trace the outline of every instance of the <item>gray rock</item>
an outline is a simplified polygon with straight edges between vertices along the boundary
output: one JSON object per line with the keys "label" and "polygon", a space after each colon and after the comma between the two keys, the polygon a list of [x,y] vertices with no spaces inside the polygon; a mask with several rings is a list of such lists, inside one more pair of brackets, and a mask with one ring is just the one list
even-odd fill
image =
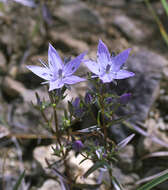
{"label": "gray rock", "polygon": [[[160,83],[162,75],[163,67],[167,64],[167,60],[163,57],[158,54],[155,53],[146,49],[139,48],[138,51],[134,52],[132,56],[129,56],[127,63],[128,69],[130,71],[134,72],[135,76],[131,78],[123,80],[118,80],[117,82],[117,86],[113,85],[113,89],[119,94],[121,94],[125,92],[130,92],[132,93],[132,97],[129,103],[128,104],[128,108],[122,108],[118,112],[119,116],[128,114],[132,114],[128,121],[133,122],[131,123],[143,122],[147,119],[149,112],[151,108],[159,94]],[[129,129],[124,126],[120,125],[115,125],[117,126],[112,126],[110,129],[112,138],[113,138],[118,142],[127,137],[129,133]]]}
{"label": "gray rock", "polygon": [[[49,169],[47,164],[45,160],[46,159],[50,162],[48,163],[53,163],[58,161],[60,160],[57,156],[53,155],[53,153],[52,146],[55,147],[54,143],[53,145],[36,147],[33,151],[33,156],[35,160],[39,163],[47,175],[48,173],[49,175],[54,177],[55,176],[55,172],[54,174],[51,169]],[[64,165],[63,167],[62,163],[58,163],[60,164],[57,164],[57,168],[59,171],[59,172],[63,173],[64,171]]]}
{"label": "gray rock", "polygon": [[126,16],[128,15],[124,15],[121,13],[116,15],[115,15],[112,21],[112,24],[118,28],[126,37],[133,41],[137,42],[141,42],[148,38],[152,34],[153,30],[147,27],[138,20],[136,20],[133,18]]}
{"label": "gray rock", "polygon": [[133,170],[134,164],[133,159],[135,155],[134,154],[134,149],[133,145],[128,145],[122,149],[121,148],[121,152],[120,150],[118,157],[119,155],[119,165],[122,170],[125,171],[129,172]]}
{"label": "gray rock", "polygon": [[128,70],[133,71],[136,75],[132,78],[124,80],[120,80],[118,83],[118,87],[120,88],[120,91],[127,91],[132,92],[133,96],[129,104],[129,113],[133,113],[135,114],[131,116],[131,121],[135,122],[140,121],[145,121],[152,106],[159,94],[160,82],[162,76],[162,72],[163,68],[167,63],[167,60],[163,57],[155,53],[145,49],[139,49],[139,50],[129,57],[127,64],[128,66]]}
{"label": "gray rock", "polygon": [[[74,53],[75,52],[80,53],[88,50],[89,49],[88,44],[83,41],[75,39],[70,35],[66,33],[61,33],[61,34],[53,30],[54,31],[51,31],[50,35],[55,42],[56,46],[58,44],[56,43],[64,45],[69,51]],[[63,48],[62,51],[65,51]]]}
{"label": "gray rock", "polygon": [[[163,149],[163,145],[158,143],[157,144],[150,138],[152,137],[145,137],[147,138],[141,137],[137,145],[137,152],[140,156],[144,156],[146,154],[159,151]],[[158,127],[157,126],[157,121],[155,121],[155,120],[151,118],[146,121],[147,130],[148,134],[154,137],[156,137],[162,141],[163,143],[167,143],[168,145],[168,140],[166,134],[160,131]]]}
{"label": "gray rock", "polygon": [[24,93],[26,89],[24,87],[20,82],[16,81],[9,77],[5,77],[2,84],[2,90],[5,96],[9,99],[13,99],[17,98],[21,96],[21,93]]}
{"label": "gray rock", "polygon": [[8,176],[0,176],[0,189],[3,189],[5,186],[5,189],[9,190],[13,190],[14,185],[15,185],[17,180],[16,176],[12,176],[10,175]]}
{"label": "gray rock", "polygon": [[36,190],[61,190],[62,189],[60,184],[55,180],[51,179],[47,179],[49,180],[46,180],[42,186],[43,187],[41,187]]}
{"label": "gray rock", "polygon": [[103,30],[104,22],[100,16],[99,16],[98,12],[92,9],[88,8],[88,7],[85,3],[79,2],[78,3],[64,4],[61,5],[54,14],[60,19],[67,23],[68,24],[73,28],[82,30],[83,31],[88,31],[88,27],[89,28],[89,32],[92,31],[99,33],[100,32]]}
{"label": "gray rock", "polygon": [[6,76],[2,82],[2,90],[4,98],[10,102],[11,101],[19,98],[25,101],[26,102],[30,103],[31,102],[36,103],[35,92],[38,92],[40,95],[41,99],[45,98],[47,100],[49,99],[46,91],[44,91],[44,89],[41,85],[41,88],[35,90],[31,90],[26,88],[25,87],[22,83],[18,81],[13,79],[13,78]]}
{"label": "gray rock", "polygon": [[4,74],[7,70],[6,60],[4,55],[0,52],[0,74]]}
{"label": "gray rock", "polygon": [[[134,190],[135,188],[135,182],[139,180],[139,176],[137,174],[133,173],[125,174],[127,173],[122,172],[122,170],[116,167],[113,167],[112,169],[112,173],[114,177],[118,180],[118,183],[119,181],[124,188],[125,186],[125,189],[130,190]],[[103,178],[103,180],[107,182],[107,184],[111,185],[109,183],[110,181],[108,172],[105,172]]]}

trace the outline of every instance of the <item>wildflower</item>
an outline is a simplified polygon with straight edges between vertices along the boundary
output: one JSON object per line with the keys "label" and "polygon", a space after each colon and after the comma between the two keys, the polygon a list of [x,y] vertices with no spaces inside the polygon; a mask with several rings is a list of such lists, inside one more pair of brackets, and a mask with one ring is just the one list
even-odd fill
{"label": "wildflower", "polygon": [[81,150],[84,146],[83,143],[79,140],[77,140],[73,142],[72,147],[75,151],[76,152],[80,152]]}
{"label": "wildflower", "polygon": [[80,107],[80,98],[79,97],[75,98],[75,99],[72,103],[74,116],[79,118],[83,116],[83,114],[84,110]]}
{"label": "wildflower", "polygon": [[76,109],[80,107],[80,98],[78,97],[76,97],[74,101],[72,103],[73,107]]}
{"label": "wildflower", "polygon": [[108,83],[114,80],[115,79],[123,79],[131,77],[133,77],[135,73],[122,69],[123,64],[125,63],[128,58],[131,49],[128,49],[115,56],[111,56],[107,47],[100,39],[99,41],[97,53],[97,64],[95,61],[89,60],[85,60],[84,62],[89,69],[90,71],[94,73],[93,77],[99,77],[103,82],[104,83]]}
{"label": "wildflower", "polygon": [[36,7],[36,5],[34,1],[35,0],[12,0],[25,6],[26,6],[34,8]]}
{"label": "wildflower", "polygon": [[91,103],[93,98],[91,94],[88,92],[87,92],[85,96],[85,102],[86,104],[90,104]]}
{"label": "wildflower", "polygon": [[131,93],[124,93],[124,94],[120,96],[119,101],[119,103],[123,104],[127,104],[131,98]]}
{"label": "wildflower", "polygon": [[105,99],[105,102],[108,104],[112,103],[113,99],[112,97],[109,97]]}
{"label": "wildflower", "polygon": [[78,68],[82,60],[86,53],[83,53],[78,56],[74,59],[65,64],[62,61],[59,55],[55,49],[51,44],[49,44],[48,55],[48,66],[44,63],[41,60],[41,65],[42,63],[44,67],[36,66],[27,66],[27,68],[33,72],[33,73],[46,80],[48,80],[42,84],[49,83],[49,91],[51,91],[55,89],[58,89],[62,87],[67,84],[74,84],[80,82],[85,81],[85,79],[74,75],[73,74]]}

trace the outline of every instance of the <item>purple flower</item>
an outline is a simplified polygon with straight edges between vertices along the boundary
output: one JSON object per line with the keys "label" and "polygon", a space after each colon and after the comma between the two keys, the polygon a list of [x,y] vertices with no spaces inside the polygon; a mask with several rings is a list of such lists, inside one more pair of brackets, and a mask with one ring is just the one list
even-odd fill
{"label": "purple flower", "polygon": [[79,118],[83,116],[84,111],[80,106],[80,98],[78,97],[76,98],[75,99],[72,103],[74,116]]}
{"label": "purple flower", "polygon": [[34,1],[35,0],[14,0],[14,1],[23,5],[26,6],[34,8],[36,7],[36,5]]}
{"label": "purple flower", "polygon": [[76,97],[74,101],[72,103],[73,107],[76,109],[80,107],[80,98],[78,97]]}
{"label": "purple flower", "polygon": [[85,102],[86,104],[90,104],[91,103],[93,98],[91,94],[88,92],[87,92],[85,96]]}
{"label": "purple flower", "polygon": [[103,82],[104,83],[108,83],[114,80],[115,79],[123,79],[131,77],[133,77],[135,73],[122,69],[123,64],[125,63],[128,58],[131,49],[128,49],[115,56],[111,56],[107,47],[100,39],[99,41],[97,53],[97,62],[90,60],[85,60],[84,62],[90,71],[94,73],[95,75],[92,77],[99,77]]}
{"label": "purple flower", "polygon": [[72,147],[75,151],[76,152],[80,152],[80,150],[84,147],[83,143],[79,140],[77,140],[73,142]]}
{"label": "purple flower", "polygon": [[119,101],[119,103],[123,104],[127,104],[130,100],[131,98],[131,93],[124,93],[124,94],[120,96]]}
{"label": "purple flower", "polygon": [[113,99],[112,97],[107,97],[105,100],[107,104],[108,104],[112,103]]}
{"label": "purple flower", "polygon": [[85,79],[74,75],[73,74],[78,68],[86,53],[83,53],[78,56],[74,59],[65,64],[62,61],[58,53],[55,49],[51,44],[49,44],[48,55],[48,66],[44,63],[41,60],[41,65],[42,63],[44,67],[36,66],[27,66],[27,68],[33,72],[33,73],[46,80],[48,80],[42,84],[49,83],[49,91],[51,91],[55,89],[58,89],[62,87],[66,84],[70,85],[73,84],[80,82],[85,81]]}

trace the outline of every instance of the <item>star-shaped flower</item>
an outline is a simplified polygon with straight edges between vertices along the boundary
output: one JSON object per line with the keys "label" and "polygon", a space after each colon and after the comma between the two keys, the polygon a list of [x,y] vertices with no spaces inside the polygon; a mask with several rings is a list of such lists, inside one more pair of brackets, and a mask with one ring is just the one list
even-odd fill
{"label": "star-shaped flower", "polygon": [[86,53],[83,53],[78,56],[72,60],[65,64],[62,61],[58,53],[55,49],[51,44],[49,44],[48,55],[48,66],[44,63],[41,61],[44,67],[38,66],[33,66],[31,65],[26,67],[30,70],[35,74],[40,77],[46,80],[48,80],[42,84],[49,83],[49,91],[51,91],[55,89],[58,89],[62,87],[66,84],[70,85],[73,84],[80,82],[85,81],[85,79],[74,75],[73,74],[78,68]]}
{"label": "star-shaped flower", "polygon": [[135,74],[132,72],[122,69],[122,67],[128,58],[131,49],[124,50],[124,51],[119,54],[115,56],[111,56],[107,47],[100,39],[99,41],[97,53],[97,62],[90,60],[85,60],[84,62],[90,71],[94,73],[93,77],[99,77],[103,82],[104,83],[108,83],[114,80],[115,79],[123,79],[131,77],[133,77]]}

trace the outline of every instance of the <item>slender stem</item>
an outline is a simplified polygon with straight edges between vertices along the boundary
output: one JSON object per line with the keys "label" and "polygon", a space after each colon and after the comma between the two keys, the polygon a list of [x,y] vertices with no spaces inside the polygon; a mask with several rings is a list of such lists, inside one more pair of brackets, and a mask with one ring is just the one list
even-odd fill
{"label": "slender stem", "polygon": [[91,105],[89,105],[88,108],[91,115],[94,121],[97,123],[97,120],[91,108]]}
{"label": "slender stem", "polygon": [[105,113],[104,104],[104,95],[103,93],[100,97],[99,95],[99,99],[101,108],[99,109],[101,109],[102,123],[101,127],[103,131],[104,137],[104,143],[106,148],[107,144],[107,129],[105,124],[104,111]]}
{"label": "slender stem", "polygon": [[112,169],[110,169],[112,168],[108,169],[110,178],[110,183],[112,189],[113,186],[112,180],[113,178],[112,173]]}
{"label": "slender stem", "polygon": [[43,110],[41,110],[41,114],[45,121],[51,129],[52,132],[54,132],[50,122],[49,121],[45,114]]}
{"label": "slender stem", "polygon": [[58,125],[57,111],[56,108],[56,103],[53,98],[51,93],[49,91],[49,97],[52,104],[55,104],[53,107],[54,120],[55,124],[55,131],[57,138],[57,140],[60,146],[61,146],[60,135]]}

